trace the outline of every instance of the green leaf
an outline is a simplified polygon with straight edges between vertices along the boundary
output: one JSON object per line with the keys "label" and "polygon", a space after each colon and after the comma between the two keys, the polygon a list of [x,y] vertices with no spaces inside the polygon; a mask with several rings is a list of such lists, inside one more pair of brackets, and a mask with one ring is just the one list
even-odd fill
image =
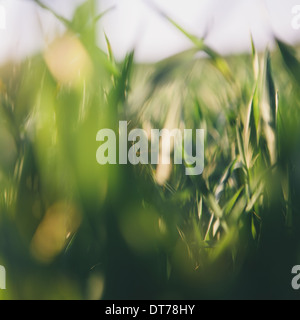
{"label": "green leaf", "polygon": [[270,54],[268,50],[265,55],[264,85],[264,89],[261,104],[262,112],[262,116],[264,123],[263,128],[271,163],[269,163],[273,165],[276,161],[276,129],[277,107],[277,103],[275,86],[272,73]]}
{"label": "green leaf", "polygon": [[245,152],[243,141],[239,126],[237,124],[236,129],[236,134],[237,138],[238,146],[239,153],[242,159],[244,165],[246,169],[248,169],[246,157]]}
{"label": "green leaf", "polygon": [[94,18],[94,22],[95,24],[105,16],[106,14],[115,9],[115,6],[113,6],[109,8],[103,12],[99,14]]}
{"label": "green leaf", "polygon": [[271,125],[274,130],[275,128],[275,121],[277,117],[276,95],[276,91],[272,73],[271,60],[270,54],[267,50],[266,57],[266,73],[265,77],[268,97],[271,114]]}
{"label": "green leaf", "polygon": [[235,169],[235,167],[237,163],[237,159],[234,159],[227,167],[225,170],[223,175],[220,181],[220,184],[226,184],[228,180],[232,174]]}
{"label": "green leaf", "polygon": [[255,219],[254,216],[255,215],[252,215],[251,220],[251,231],[253,239],[256,240],[257,238],[257,232],[254,219]]}
{"label": "green leaf", "polygon": [[204,42],[204,38],[200,38],[190,33],[184,28],[181,26],[165,13],[152,3],[150,4],[148,3],[152,9],[153,9],[157,12],[164,18],[167,20],[178,30],[193,43],[194,46],[197,51],[201,51],[205,53],[210,57],[213,64],[223,75],[228,80],[232,81],[235,79],[234,78],[227,63],[225,59],[220,56],[219,54],[207,46]]}
{"label": "green leaf", "polygon": [[107,45],[109,60],[115,65],[116,65],[112,49],[110,42],[106,34],[104,34],[105,36],[106,43]]}
{"label": "green leaf", "polygon": [[53,10],[49,7],[44,4],[39,0],[35,0],[33,1],[37,4],[42,8],[50,12],[61,22],[68,28],[72,27],[71,26],[71,22],[70,21],[66,19],[62,16],[58,14]]}
{"label": "green leaf", "polygon": [[120,105],[124,103],[127,98],[128,93],[130,90],[130,78],[133,65],[134,56],[134,52],[132,51],[131,53],[127,54],[124,60],[121,73],[119,77],[116,77],[116,83],[115,88],[112,89],[109,96],[110,105],[114,107],[114,108],[118,108]]}
{"label": "green leaf", "polygon": [[256,204],[257,201],[262,194],[263,188],[264,186],[262,182],[257,188],[255,192],[248,203],[246,208],[246,212],[250,212],[255,204]]}
{"label": "green leaf", "polygon": [[92,2],[90,1],[85,1],[83,4],[78,7],[77,8],[73,16],[73,18],[71,22],[71,26],[73,30],[79,33],[80,33],[85,29],[87,28],[90,23],[91,25],[93,14],[94,14],[93,9]]}
{"label": "green leaf", "polygon": [[204,200],[206,204],[208,207],[217,218],[221,219],[223,216],[223,212],[215,198],[211,193],[208,197],[204,197]]}
{"label": "green leaf", "polygon": [[254,149],[258,147],[260,135],[259,134],[259,127],[260,113],[259,109],[258,88],[258,84],[256,84],[255,88],[252,95],[251,100],[248,107],[247,116],[244,128],[244,137],[245,141],[250,141]]}
{"label": "green leaf", "polygon": [[300,86],[300,63],[296,56],[296,54],[295,49],[289,46],[278,39],[276,39],[277,44],[284,62],[287,67],[288,70],[297,85]]}
{"label": "green leaf", "polygon": [[244,188],[245,187],[241,187],[233,196],[226,204],[224,207],[224,211],[225,215],[228,215],[231,211],[235,204],[241,193]]}

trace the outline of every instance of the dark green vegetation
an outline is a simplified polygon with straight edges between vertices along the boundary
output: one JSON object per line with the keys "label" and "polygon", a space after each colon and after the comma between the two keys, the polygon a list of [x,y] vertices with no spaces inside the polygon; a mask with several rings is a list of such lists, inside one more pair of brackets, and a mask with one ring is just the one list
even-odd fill
{"label": "dark green vegetation", "polygon": [[[88,1],[76,11],[72,22],[60,18],[69,31],[48,48],[45,53],[19,64],[8,64],[1,69],[0,104],[0,263],[7,269],[7,291],[0,291],[0,297],[6,299],[66,299],[225,298],[296,298],[298,293],[291,289],[291,268],[300,262],[300,92],[300,63],[294,50],[278,40],[274,53],[257,54],[253,46],[253,55],[222,58],[205,45],[203,41],[190,35],[169,19],[171,24],[191,39],[192,49],[151,66],[135,65],[133,52],[121,62],[116,63],[107,38],[108,56],[96,47],[96,25],[99,17],[94,15],[94,1]],[[146,128],[182,127],[206,130],[205,147],[205,168],[202,176],[186,177],[182,166],[156,168],[149,166],[99,166],[96,161],[96,133],[102,128],[117,128],[120,120],[128,120],[129,128]],[[195,59],[197,52],[205,52],[205,59]]]}

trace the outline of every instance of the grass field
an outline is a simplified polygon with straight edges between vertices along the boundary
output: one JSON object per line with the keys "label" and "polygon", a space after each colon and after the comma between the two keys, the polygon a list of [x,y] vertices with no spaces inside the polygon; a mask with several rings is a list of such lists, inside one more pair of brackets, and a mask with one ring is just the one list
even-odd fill
{"label": "grass field", "polygon": [[[208,299],[297,298],[298,294],[291,286],[293,265],[300,264],[300,134],[300,62],[297,48],[291,48],[276,38],[275,50],[257,53],[253,44],[253,54],[222,57],[206,46],[204,41],[189,34],[168,17],[169,22],[191,40],[191,49],[153,65],[136,64],[133,51],[122,61],[116,61],[107,38],[108,55],[96,46],[98,16],[94,14],[94,1],[87,1],[76,11],[72,22],[57,16],[66,26],[67,32],[56,40],[43,52],[20,63],[8,62],[0,70],[0,262],[7,269],[7,290],[0,292],[0,299]],[[205,129],[205,167],[202,176],[185,176],[185,165],[114,165],[100,166],[96,161],[97,142],[96,135],[101,128],[118,130],[119,120],[128,120],[128,129],[175,128]]]}

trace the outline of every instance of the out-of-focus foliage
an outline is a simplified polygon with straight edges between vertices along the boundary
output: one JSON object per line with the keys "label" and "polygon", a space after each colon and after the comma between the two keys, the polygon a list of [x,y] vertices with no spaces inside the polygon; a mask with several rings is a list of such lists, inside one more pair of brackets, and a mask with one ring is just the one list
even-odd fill
{"label": "out-of-focus foliage", "polygon": [[[191,40],[192,49],[153,65],[135,65],[133,51],[121,62],[116,62],[107,37],[108,56],[96,46],[98,19],[94,1],[90,0],[78,7],[71,22],[56,15],[66,26],[67,32],[51,44],[42,55],[38,55],[19,64],[7,64],[0,69],[0,262],[7,270],[7,291],[0,291],[0,299],[49,299],[238,298],[294,298],[291,286],[291,268],[300,262],[300,213],[299,183],[300,179],[299,90],[299,61],[294,50],[278,40],[278,48],[275,52],[257,53],[253,45],[253,56],[235,56],[224,59],[205,45],[205,41],[189,34],[172,20],[165,17]],[[128,129],[175,128],[205,129],[205,168],[202,176],[186,176],[184,165],[162,166],[98,165],[96,161],[96,134],[102,128],[110,128],[118,132],[119,120],[128,120]],[[200,51],[207,55],[202,59],[195,58]],[[48,10],[39,0],[34,2]]]}

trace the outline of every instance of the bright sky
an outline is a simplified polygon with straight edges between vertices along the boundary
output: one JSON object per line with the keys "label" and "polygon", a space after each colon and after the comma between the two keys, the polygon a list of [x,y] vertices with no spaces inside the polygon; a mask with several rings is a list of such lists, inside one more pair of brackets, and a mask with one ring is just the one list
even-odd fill
{"label": "bright sky", "polygon": [[[262,48],[271,43],[272,34],[275,34],[283,40],[289,43],[300,42],[300,30],[293,30],[291,23],[293,18],[292,9],[295,5],[300,5],[300,0],[150,0],[177,22],[190,32],[200,37],[206,35],[206,43],[221,53],[243,52],[250,49],[250,32],[258,48]],[[136,56],[139,61],[156,61],[189,47],[189,41],[157,13],[147,5],[147,0],[101,0],[99,6],[99,12],[114,5],[114,10],[107,14],[99,25],[101,35],[104,29],[109,38],[116,56],[121,59],[132,48],[136,48]],[[39,50],[53,38],[54,34],[62,31],[61,25],[50,14],[40,9],[30,0],[0,0],[0,7],[4,6],[6,13],[6,30],[0,30],[0,62],[10,58],[19,58]],[[44,0],[43,2],[50,6],[63,16],[71,18],[74,8],[83,0]],[[103,35],[98,42],[104,44]]]}

